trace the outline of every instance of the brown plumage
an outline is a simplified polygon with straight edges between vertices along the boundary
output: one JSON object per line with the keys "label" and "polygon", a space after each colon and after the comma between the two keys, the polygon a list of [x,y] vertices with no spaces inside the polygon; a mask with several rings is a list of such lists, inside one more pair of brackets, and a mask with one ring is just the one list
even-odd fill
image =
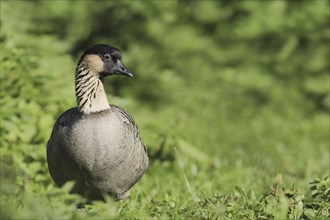
{"label": "brown plumage", "polygon": [[88,48],[82,56],[78,63],[75,80],[76,97],[78,106],[70,109],[63,113],[57,120],[55,124],[50,138],[47,145],[47,159],[50,174],[57,185],[61,186],[68,181],[75,180],[76,184],[72,192],[81,194],[91,199],[102,199],[104,193],[108,193],[116,199],[125,199],[129,194],[130,188],[142,177],[148,166],[148,158],[146,148],[142,143],[139,135],[137,126],[131,116],[124,110],[114,105],[109,105],[101,79],[106,76],[117,74],[133,76],[124,66],[121,61],[121,54],[119,50],[108,45],[100,44]]}

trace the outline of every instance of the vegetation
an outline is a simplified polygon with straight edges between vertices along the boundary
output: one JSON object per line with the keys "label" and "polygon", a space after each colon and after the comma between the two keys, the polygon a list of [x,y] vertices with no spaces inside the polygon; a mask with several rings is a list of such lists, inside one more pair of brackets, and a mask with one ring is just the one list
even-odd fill
{"label": "vegetation", "polygon": [[[177,1],[7,1],[1,0],[1,84],[0,88],[1,118],[0,124],[1,162],[1,219],[105,219],[114,218],[143,219],[147,218],[204,219],[328,219],[330,215],[329,120],[330,101],[329,84],[329,1]],[[84,199],[76,195],[67,194],[73,183],[68,183],[62,188],[57,188],[48,173],[45,151],[47,141],[54,123],[60,113],[75,105],[74,86],[74,71],[81,52],[88,46],[95,43],[107,43],[122,49],[124,64],[135,74],[135,78],[109,77],[105,82],[110,102],[123,107],[131,113],[139,126],[143,141],[147,144],[151,163],[148,172],[133,189],[131,196],[127,200],[116,202],[109,198],[106,202],[96,201],[79,209],[78,205],[84,204]]]}

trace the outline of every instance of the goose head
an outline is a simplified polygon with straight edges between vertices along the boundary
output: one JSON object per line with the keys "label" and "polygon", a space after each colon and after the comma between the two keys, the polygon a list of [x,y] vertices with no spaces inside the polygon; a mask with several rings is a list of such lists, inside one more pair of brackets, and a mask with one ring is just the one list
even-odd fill
{"label": "goose head", "polygon": [[83,66],[95,74],[100,78],[111,75],[124,75],[129,77],[133,77],[133,74],[129,71],[127,69],[122,62],[122,56],[120,50],[116,48],[109,45],[103,44],[98,44],[90,47],[85,50],[83,54],[78,63],[77,70],[81,65]]}

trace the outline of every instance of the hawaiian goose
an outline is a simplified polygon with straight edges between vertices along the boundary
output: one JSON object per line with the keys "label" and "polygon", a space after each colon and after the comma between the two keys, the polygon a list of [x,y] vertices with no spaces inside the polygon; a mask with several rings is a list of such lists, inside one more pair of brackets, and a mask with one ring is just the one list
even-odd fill
{"label": "hawaiian goose", "polygon": [[90,199],[103,199],[106,192],[116,199],[125,199],[129,194],[130,188],[142,177],[148,166],[148,158],[146,148],[142,143],[138,132],[138,128],[133,119],[126,111],[114,105],[109,105],[103,85],[102,81],[103,77],[111,75],[125,75],[130,77],[134,76],[123,66],[121,53],[118,49],[104,44],[99,44],[87,48],[79,61],[77,66],[75,78],[75,91],[78,106],[70,109],[65,112],[57,119],[47,145],[47,158],[49,171],[51,176],[57,185],[61,186],[68,181],[75,180],[76,182],[72,192],[81,194]]}

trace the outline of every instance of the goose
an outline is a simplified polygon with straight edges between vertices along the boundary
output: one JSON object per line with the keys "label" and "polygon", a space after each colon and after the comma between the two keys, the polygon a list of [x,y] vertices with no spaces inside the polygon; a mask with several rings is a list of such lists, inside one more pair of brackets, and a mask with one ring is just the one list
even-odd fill
{"label": "goose", "polygon": [[86,49],[78,62],[75,77],[75,91],[77,106],[62,113],[56,121],[47,144],[47,162],[50,175],[59,188],[69,181],[76,181],[71,193],[78,193],[91,200],[104,200],[106,193],[118,201],[127,198],[133,185],[138,182],[147,169],[149,162],[146,147],[141,141],[137,126],[129,113],[120,107],[108,103],[103,84],[103,77],[114,75],[123,75],[133,78],[133,74],[126,69],[122,62],[122,56],[119,49],[105,44],[97,44]]}

